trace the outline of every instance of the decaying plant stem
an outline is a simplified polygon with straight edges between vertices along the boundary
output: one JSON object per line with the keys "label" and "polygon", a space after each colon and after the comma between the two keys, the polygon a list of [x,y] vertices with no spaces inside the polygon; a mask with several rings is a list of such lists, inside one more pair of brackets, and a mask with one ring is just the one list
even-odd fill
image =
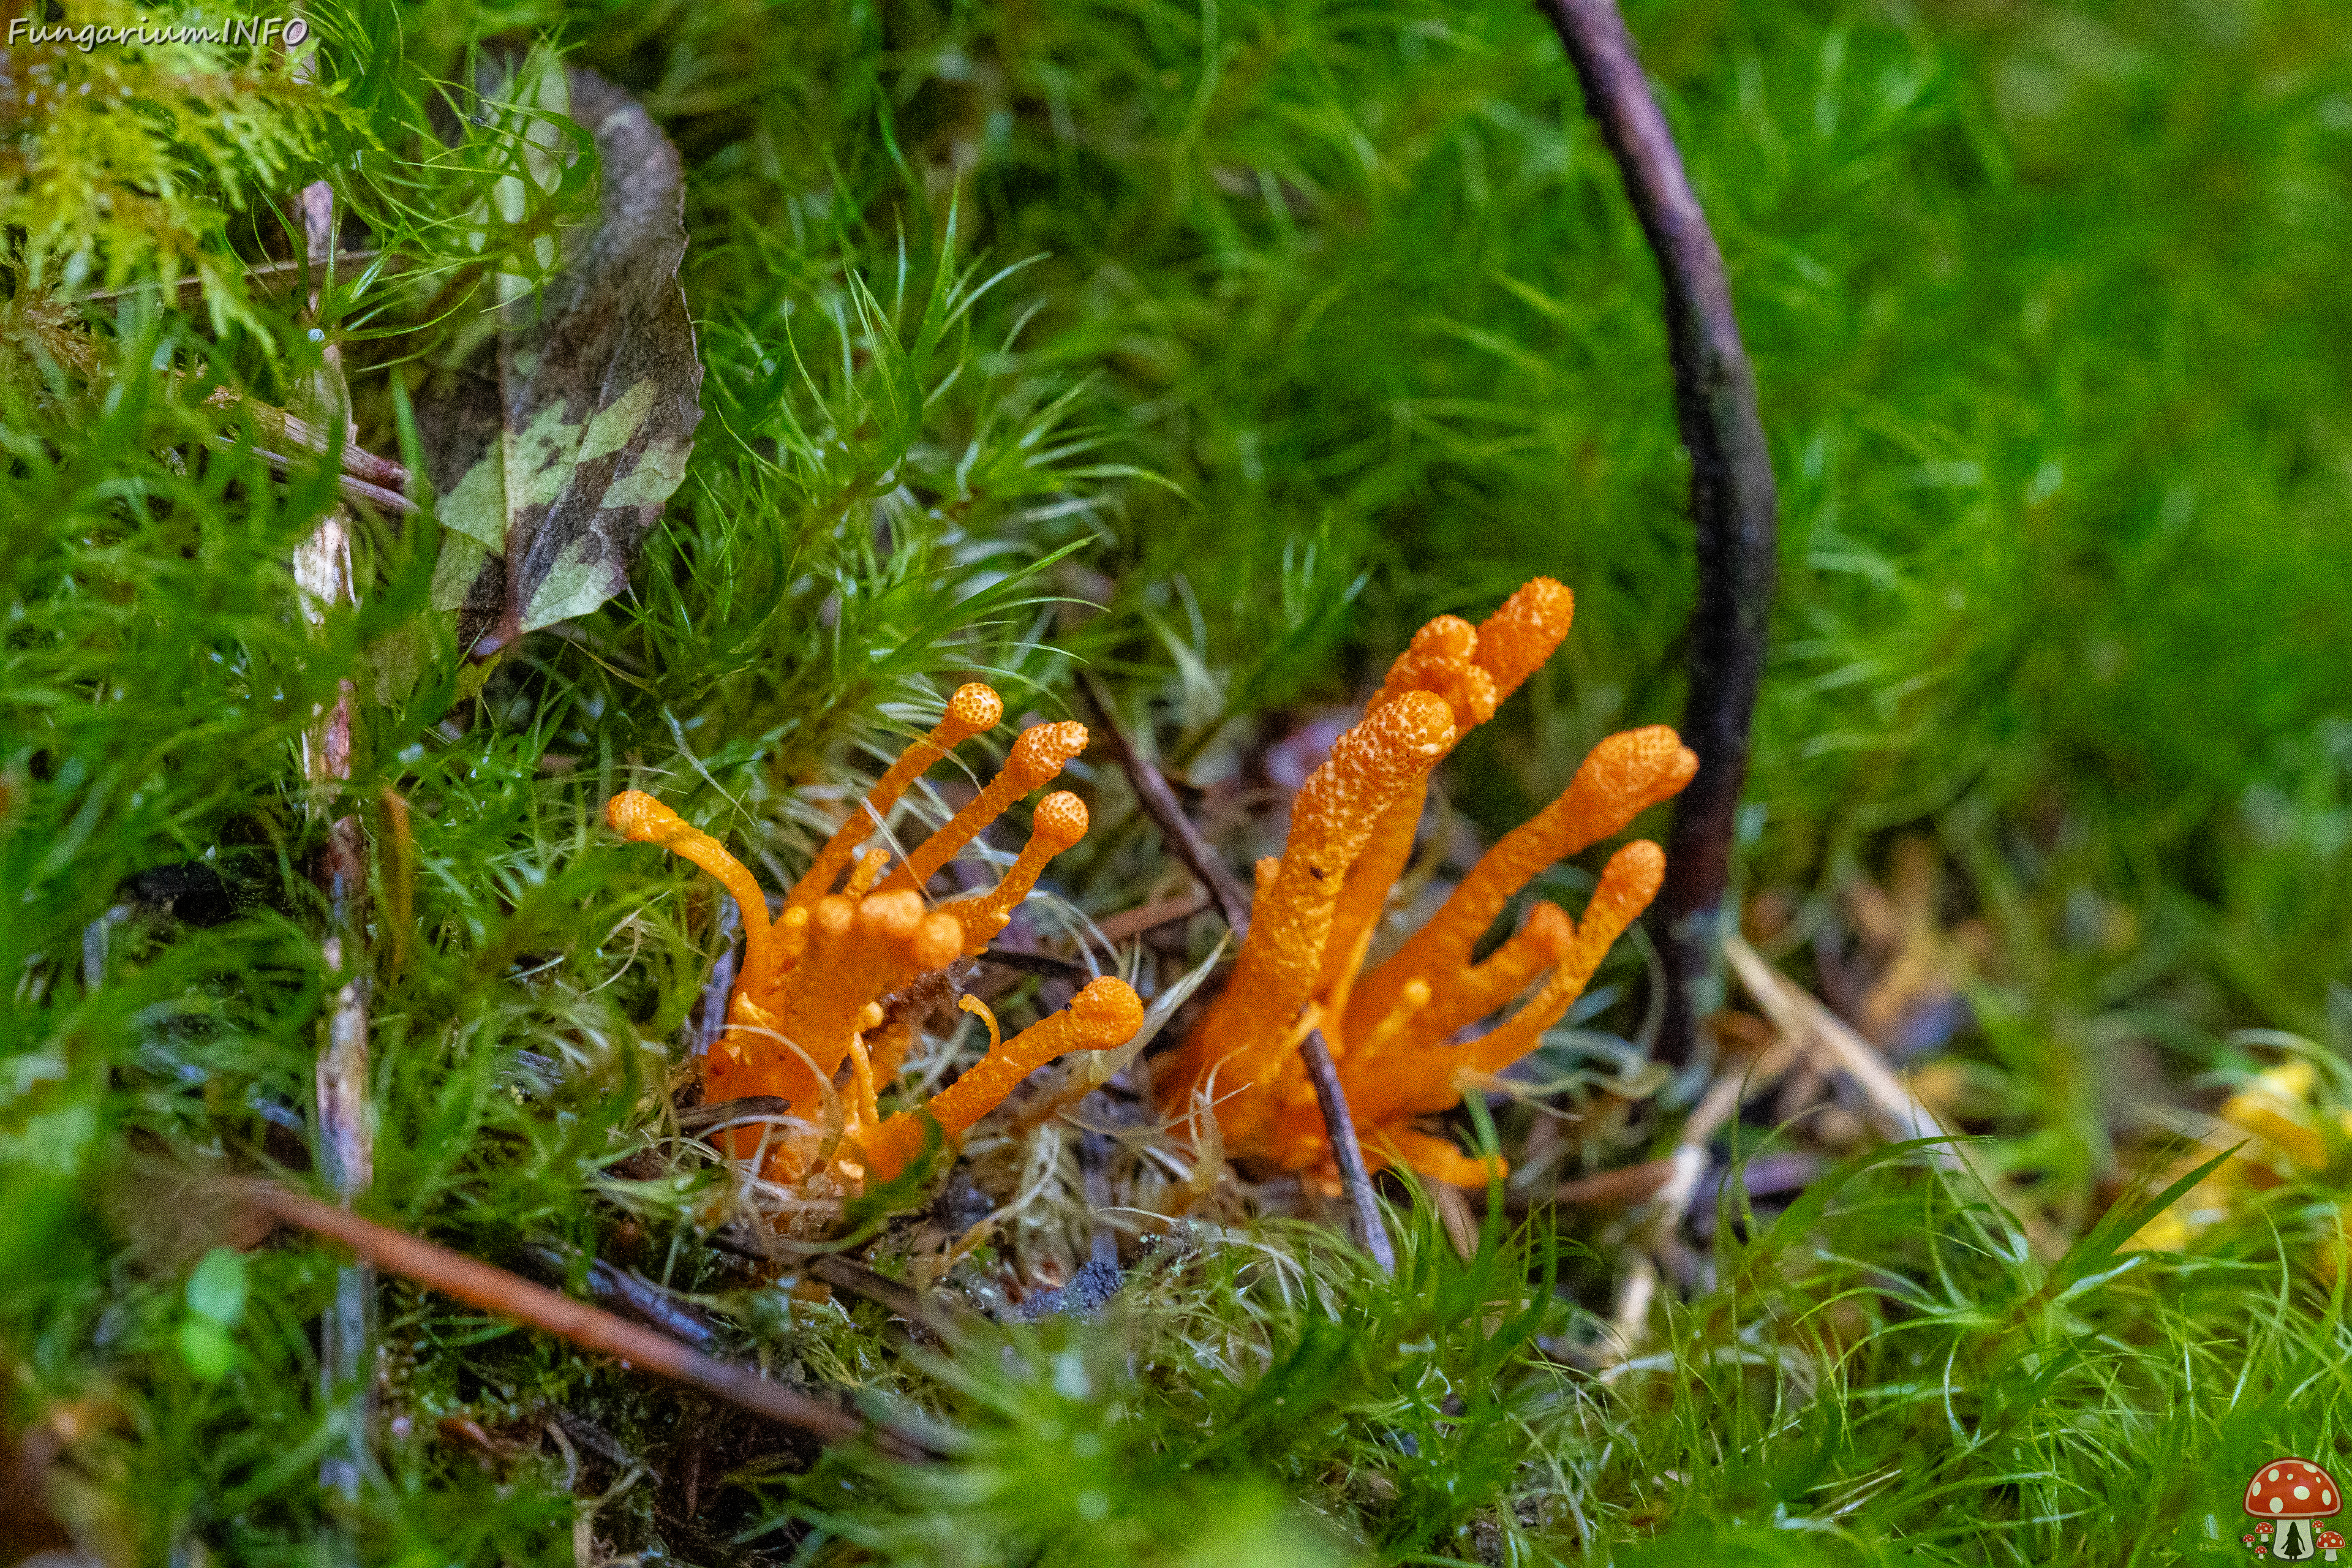
{"label": "decaying plant stem", "polygon": [[1666,880],[1651,915],[1667,969],[1667,994],[1657,1054],[1669,1062],[1689,1061],[1699,1045],[1696,1026],[1730,916],[1725,907],[1752,715],[1762,674],[1777,565],[1777,498],[1752,371],[1738,333],[1720,251],[1688,180],[1669,129],[1643,74],[1635,47],[1614,0],[1542,0],[1579,76],[1586,106],[1612,155],[1662,275],[1679,427],[1692,463],[1691,510],[1696,539],[1697,594],[1689,632],[1689,683],[1681,735],[1701,760],[1697,774],[1680,797],[1668,842]]}
{"label": "decaying plant stem", "polygon": [[[337,460],[339,489],[346,500],[364,502],[389,515],[409,515],[419,509],[403,491],[411,479],[404,466],[358,447],[347,429],[339,442],[321,426],[250,396],[232,386],[220,386],[205,396],[207,405],[235,409],[251,419],[261,442],[249,448],[282,476],[296,468],[293,451]],[[86,330],[33,321],[26,324],[30,339],[65,368],[94,386],[106,376],[106,363],[98,343]],[[216,436],[210,443],[222,451],[238,450],[242,443]],[[164,379],[168,384],[188,380],[184,373],[172,372]]]}
{"label": "decaying plant stem", "polygon": [[[1187,816],[1163,774],[1137,747],[1119,721],[1108,697],[1092,677],[1081,672],[1078,681],[1144,810],[1160,830],[1170,849],[1181,859],[1219,907],[1237,944],[1246,935],[1250,922],[1250,896]],[[1310,1032],[1300,1050],[1315,1086],[1333,1152],[1361,1244],[1385,1272],[1394,1273],[1395,1257],[1336,1068],[1319,1031]]]}
{"label": "decaying plant stem", "polygon": [[[313,874],[328,905],[321,956],[337,986],[316,1072],[318,1152],[330,1188],[347,1208],[373,1183],[373,1130],[369,1088],[367,980],[364,965],[365,845],[356,814],[332,816]],[[345,1495],[355,1495],[364,1456],[366,1389],[371,1364],[373,1276],[365,1261],[339,1270],[334,1300],[322,1326],[320,1372],[324,1395],[332,1403],[351,1401],[361,1417],[352,1420],[347,1448],[322,1463],[322,1483]],[[306,619],[317,628],[331,605],[354,604],[350,515],[339,502],[295,552],[292,568]],[[314,814],[329,814],[351,776],[355,686],[349,678],[340,682],[335,701],[305,731],[302,757]],[[312,385],[312,426],[349,431],[348,398],[336,346],[330,343]],[[334,254],[334,205],[331,187],[321,180],[305,188],[299,197],[307,255],[325,258]],[[309,314],[316,319],[326,279],[314,279]]]}

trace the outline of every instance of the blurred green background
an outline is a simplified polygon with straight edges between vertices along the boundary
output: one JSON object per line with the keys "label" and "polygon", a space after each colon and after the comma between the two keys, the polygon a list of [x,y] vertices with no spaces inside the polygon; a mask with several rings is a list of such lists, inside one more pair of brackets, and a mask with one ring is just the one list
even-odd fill
{"label": "blurred green background", "polygon": [[[300,868],[311,854],[291,749],[346,676],[371,682],[354,795],[417,801],[415,953],[382,976],[375,1016],[381,1214],[494,1258],[525,1237],[609,1239],[602,1171],[646,1123],[671,1042],[709,965],[681,874],[589,826],[625,779],[659,777],[684,811],[779,863],[816,815],[796,786],[867,760],[841,742],[905,725],[916,698],[986,666],[1015,706],[1069,700],[1066,653],[1152,702],[1163,749],[1203,778],[1358,697],[1421,619],[1483,612],[1536,572],[1571,583],[1579,627],[1560,657],[1452,763],[1444,781],[1485,834],[1519,820],[1608,729],[1675,716],[1689,605],[1686,476],[1671,415],[1657,282],[1555,39],[1531,6],[1435,0],[369,0],[352,121],[312,151],[414,152],[417,103],[469,47],[551,31],[646,101],[683,153],[709,418],[632,596],[510,658],[477,704],[452,647],[415,690],[379,696],[379,647],[424,598],[429,540],[371,538],[376,577],[316,644],[289,615],[282,563],[325,497],[245,455],[191,468],[165,455],[216,432],[134,374],[123,395],[37,409],[28,392],[0,479],[13,616],[0,731],[1,1314],[20,1402],[83,1399],[128,1413],[91,1467],[138,1554],[306,1563],[331,1527],[371,1530],[370,1559],[563,1560],[577,1521],[566,1479],[519,1489],[419,1429],[356,1512],[315,1486],[313,1458],[335,1438],[308,1330],[332,1287],[323,1254],[259,1252],[233,1309],[101,1201],[129,1149],[270,1151],[266,1113],[306,1105],[324,977]],[[1717,1233],[1718,1284],[1694,1288],[1661,1341],[1656,1380],[1559,1419],[1541,1373],[1544,1488],[1631,1537],[1664,1526],[1654,1479],[1694,1478],[1656,1550],[1814,1563],[1877,1531],[1958,1542],[1961,1560],[2116,1562],[2235,1502],[2235,1469],[2268,1443],[2345,1431],[2339,1303],[2278,1237],[2338,1235],[2347,1153],[2216,1229],[2194,1257],[2105,1272],[2123,1233],[2081,1235],[2200,1075],[2241,1077],[2277,1038],[2231,1043],[2250,1024],[2352,1047],[2352,7],[2294,1],[1900,5],[1870,0],[1635,0],[1629,14],[1731,266],[1783,500],[1782,595],[1749,788],[1746,889],[1780,909],[1775,958],[1926,835],[1946,924],[1982,918],[1963,1121],[2063,1242],[2054,1268],[2015,1235],[1891,1184],[1884,1200]],[[577,1399],[662,1431],[674,1407],[544,1343],[473,1350],[479,1325],[396,1298],[420,1411]],[[1427,1292],[1351,1286],[1378,1307],[1349,1418],[1367,1469],[1418,1456],[1364,1425],[1385,1401],[1425,1398],[1414,1348]],[[1083,1430],[1033,1377],[1001,1405],[1006,1529],[1066,1529],[1034,1496]],[[146,913],[113,928],[131,879],[213,852],[268,896],[215,927]],[[1314,1409],[1288,1419],[1234,1378],[1293,1496],[1345,1491]],[[1097,911],[1132,907],[1161,868],[1137,836],[1055,868]],[[871,1502],[871,1521],[951,1536],[976,1561],[970,1499]],[[204,334],[128,312],[122,364],[195,351]],[[382,365],[353,351],[363,440],[396,450]],[[943,256],[970,285],[935,342],[915,328]],[[564,1065],[535,1100],[518,1092],[520,1051]],[[1189,1495],[1139,1484],[1137,1517],[1174,1518]],[[1047,552],[1083,547],[1044,569],[1050,590],[1107,610],[1028,604]],[[637,1198],[692,1230],[689,1184]],[[234,331],[220,360],[289,374]],[[1794,1348],[1767,1378],[1751,1329]],[[1414,1219],[1415,1252],[1444,1253],[1433,1213]]]}
{"label": "blurred green background", "polygon": [[[1782,590],[1752,773],[1750,885],[1812,889],[1875,862],[1892,830],[1928,828],[2052,963],[2084,968],[2086,1007],[2158,996],[2190,1057],[2231,1022],[2326,1032],[2328,989],[2352,964],[2352,12],[2301,0],[2041,4],[1634,0],[1631,20],[1727,255],[1782,489]],[[642,90],[688,151],[698,306],[721,319],[780,253],[923,251],[955,205],[967,251],[1026,266],[982,304],[1010,374],[1065,387],[1101,449],[1171,482],[1128,484],[1088,521],[1116,541],[1087,559],[1118,583],[1121,643],[1095,653],[1210,672],[1182,718],[1349,696],[1429,613],[1484,607],[1533,572],[1559,575],[1580,593],[1578,632],[1512,722],[1455,768],[1454,790],[1489,825],[1514,821],[1607,728],[1676,715],[1691,555],[1653,266],[1547,24],[1531,5],[1034,0],[995,6],[593,6],[570,14],[583,56]]]}

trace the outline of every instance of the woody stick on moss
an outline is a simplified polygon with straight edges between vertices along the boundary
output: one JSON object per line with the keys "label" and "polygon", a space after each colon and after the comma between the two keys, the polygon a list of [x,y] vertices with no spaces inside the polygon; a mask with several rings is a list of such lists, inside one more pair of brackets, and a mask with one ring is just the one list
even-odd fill
{"label": "woody stick on moss", "polygon": [[[1119,723],[1110,700],[1090,675],[1078,678],[1146,814],[1159,826],[1171,849],[1188,866],[1224,918],[1234,939],[1245,940],[1251,926],[1251,898],[1185,815],[1159,767],[1138,749]],[[1337,1172],[1346,1193],[1360,1242],[1383,1272],[1394,1273],[1395,1253],[1381,1215],[1372,1180],[1336,1067],[1320,1033],[1310,1029],[1300,1047],[1301,1059],[1314,1085]]]}

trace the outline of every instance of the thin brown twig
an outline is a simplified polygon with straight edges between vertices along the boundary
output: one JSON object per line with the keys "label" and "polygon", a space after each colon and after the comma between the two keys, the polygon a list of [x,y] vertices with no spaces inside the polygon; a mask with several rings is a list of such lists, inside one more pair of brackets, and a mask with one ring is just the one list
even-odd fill
{"label": "thin brown twig", "polygon": [[1698,773],[1679,796],[1669,840],[1666,880],[1652,913],[1666,970],[1666,995],[1657,1054],[1670,1063],[1690,1060],[1698,1046],[1696,990],[1713,971],[1721,934],[1738,804],[1748,767],[1749,729],[1764,665],[1777,566],[1777,494],[1751,368],[1741,342],[1721,253],[1695,194],[1615,0],[1540,0],[1570,57],[1590,113],[1613,157],[1662,275],[1679,427],[1689,458],[1698,587],[1689,631],[1689,679],[1682,736],[1701,759]]}
{"label": "thin brown twig", "polygon": [[[264,289],[301,280],[312,264],[304,258],[259,264],[247,269],[243,278],[247,285]],[[387,258],[379,248],[366,247],[340,251],[333,259],[336,269],[383,260],[383,271],[400,270],[406,260],[396,253]],[[151,282],[94,291],[75,298],[75,303],[93,304],[107,303],[156,291],[157,285]],[[205,279],[199,275],[193,274],[178,279],[173,287],[175,302],[184,307],[201,299]]]}
{"label": "thin brown twig", "polygon": [[[1160,769],[1141,753],[1118,721],[1108,696],[1091,675],[1081,672],[1078,680],[1142,807],[1160,828],[1166,842],[1212,895],[1237,942],[1247,935],[1251,900],[1238,879],[1191,822]],[[1313,1081],[1328,1135],[1362,1245],[1386,1272],[1394,1273],[1395,1255],[1379,1209],[1376,1193],[1333,1060],[1319,1031],[1310,1031],[1300,1052]]]}
{"label": "thin brown twig", "polygon": [[1190,820],[1159,767],[1141,754],[1118,718],[1108,696],[1092,675],[1081,671],[1077,680],[1143,809],[1161,832],[1168,846],[1209,892],[1237,942],[1245,935],[1250,923],[1251,896]]}
{"label": "thin brown twig", "polygon": [[1299,1051],[1313,1083],[1333,1154],[1362,1246],[1385,1274],[1394,1275],[1397,1260],[1379,1207],[1370,1172],[1367,1166],[1333,1058],[1319,1029],[1309,1030]]}
{"label": "thin brown twig", "polygon": [[272,1217],[341,1244],[373,1267],[403,1276],[477,1308],[563,1339],[570,1343],[695,1388],[775,1423],[798,1429],[825,1442],[849,1441],[869,1434],[910,1452],[922,1445],[799,1391],[765,1380],[751,1368],[709,1357],[639,1325],[458,1252],[361,1217],[346,1210],[267,1181],[237,1183],[236,1194]]}
{"label": "thin brown twig", "polygon": [[979,1321],[944,1299],[935,1298],[835,1253],[821,1253],[803,1258],[794,1258],[772,1246],[755,1226],[738,1220],[713,1232],[712,1239],[718,1246],[744,1257],[795,1268],[823,1284],[871,1301],[942,1343],[953,1346],[964,1342]]}
{"label": "thin brown twig", "polygon": [[1670,1157],[1599,1172],[1559,1184],[1552,1194],[1553,1202],[1564,1205],[1616,1207],[1649,1201],[1674,1173],[1675,1163]]}
{"label": "thin brown twig", "polygon": [[[698,1349],[708,1348],[717,1340],[714,1325],[698,1310],[639,1274],[592,1257],[587,1258],[582,1283],[589,1296],[660,1331],[668,1337]],[[543,1279],[562,1281],[581,1261],[579,1249],[541,1241],[527,1245],[521,1251]]]}
{"label": "thin brown twig", "polygon": [[1115,946],[1166,925],[1187,920],[1206,908],[1213,900],[1209,890],[1197,883],[1181,894],[1101,918],[1096,925],[1104,942]]}

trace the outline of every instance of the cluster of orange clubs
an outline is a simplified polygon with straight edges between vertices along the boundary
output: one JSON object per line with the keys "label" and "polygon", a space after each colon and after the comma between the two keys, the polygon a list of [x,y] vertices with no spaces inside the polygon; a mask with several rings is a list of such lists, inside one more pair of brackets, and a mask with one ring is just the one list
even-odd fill
{"label": "cluster of orange clubs", "polygon": [[[825,1169],[850,1180],[896,1178],[927,1142],[926,1116],[952,1140],[997,1106],[1029,1072],[1071,1049],[1115,1047],[1132,1037],[1144,1017],[1137,994],[1114,977],[1093,980],[1061,1011],[1005,1041],[993,1036],[989,1056],[918,1111],[880,1112],[879,1089],[896,1081],[919,1023],[909,998],[918,982],[985,951],[1054,856],[1077,843],[1088,827],[1087,809],[1075,795],[1058,791],[1037,805],[1029,843],[993,890],[931,907],[923,891],[932,876],[1013,803],[1052,781],[1087,742],[1082,724],[1044,723],[1024,731],[994,781],[887,874],[887,850],[857,851],[919,775],[961,742],[996,726],[1003,712],[998,693],[977,682],[959,689],[938,726],[903,752],[820,851],[772,918],[757,879],[719,844],[646,793],[626,790],[607,803],[607,822],[625,837],[661,845],[720,879],[741,909],[747,941],[724,1031],[704,1061],[704,1096],[711,1101],[765,1096],[786,1101],[788,1131],[741,1126],[723,1135],[724,1147],[738,1158],[760,1157],[768,1178],[793,1184]],[[835,1085],[846,1063],[849,1084]]]}
{"label": "cluster of orange clubs", "polygon": [[[1432,770],[1553,653],[1569,630],[1573,598],[1558,582],[1537,578],[1480,625],[1442,616],[1421,629],[1369,706],[1296,795],[1284,854],[1258,862],[1251,925],[1221,994],[1160,1068],[1154,1090],[1162,1110],[1229,1154],[1332,1188],[1337,1170],[1301,1045],[1318,1030],[1333,1058],[1371,1166],[1398,1163],[1443,1183],[1483,1184],[1488,1166],[1413,1123],[1445,1110],[1530,1052],[1580,995],[1610,947],[1657,893],[1665,861],[1655,843],[1633,841],[1611,857],[1580,921],[1543,901],[1483,961],[1472,952],[1510,900],[1555,862],[1612,836],[1689,782],[1696,758],[1663,725],[1612,735],[1593,749],[1556,802],[1490,848],[1431,919],[1368,972],[1365,967],[1412,849]],[[614,796],[606,817],[625,837],[660,845],[719,879],[742,909],[748,941],[725,1031],[704,1064],[706,1100],[773,1095],[789,1106],[788,1128],[740,1126],[723,1136],[730,1155],[759,1159],[771,1180],[891,1180],[927,1146],[955,1142],[1036,1068],[1066,1052],[1126,1045],[1145,1016],[1140,998],[1118,979],[1094,979],[1059,1013],[992,1046],[985,1058],[919,1109],[881,1113],[919,1022],[910,998],[988,947],[1054,856],[1077,843],[1088,826],[1085,805],[1065,791],[1038,803],[1028,844],[994,890],[933,905],[925,890],[935,873],[1012,804],[1052,781],[1087,742],[1083,725],[1048,722],[1024,731],[997,778],[892,868],[886,849],[858,850],[915,780],[950,750],[1002,720],[998,694],[977,683],[956,691],[940,723],[898,758],[772,914],[756,879],[718,843],[640,791]]]}

